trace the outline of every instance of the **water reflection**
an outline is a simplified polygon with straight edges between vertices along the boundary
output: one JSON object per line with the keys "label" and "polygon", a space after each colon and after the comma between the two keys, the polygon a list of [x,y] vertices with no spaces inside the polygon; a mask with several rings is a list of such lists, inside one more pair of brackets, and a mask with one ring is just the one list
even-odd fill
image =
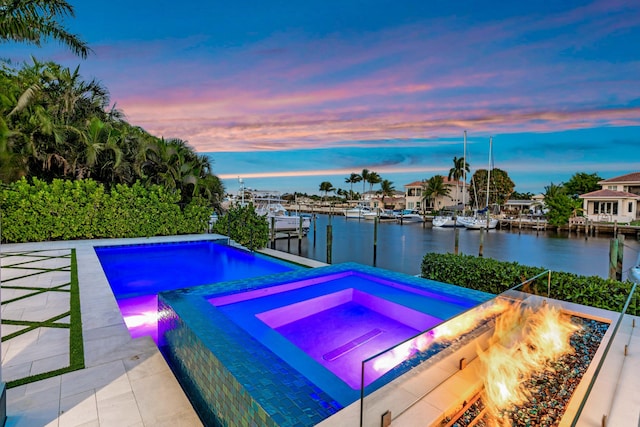
{"label": "water reflection", "polygon": [[[521,264],[559,271],[565,271],[583,275],[608,276],[609,245],[612,235],[585,238],[584,234],[557,234],[551,231],[515,230],[492,230],[484,235],[483,257],[506,261],[514,261]],[[378,267],[413,275],[419,274],[421,262],[425,252],[454,253],[454,229],[432,228],[423,228],[422,224],[413,223],[401,226],[395,223],[382,223],[378,225],[376,261]],[[333,241],[332,260],[334,264],[351,261],[373,266],[374,244],[374,221],[347,219],[339,216],[318,215],[315,224],[315,245],[313,224],[308,236],[302,239],[300,255],[326,263],[326,230],[330,220],[333,230]],[[459,229],[459,253],[477,256],[479,252],[480,231]],[[627,278],[628,271],[634,264],[640,251],[640,243],[628,236],[625,243],[623,279]],[[298,240],[293,237],[289,243],[286,239],[277,241],[276,249],[298,254]]]}

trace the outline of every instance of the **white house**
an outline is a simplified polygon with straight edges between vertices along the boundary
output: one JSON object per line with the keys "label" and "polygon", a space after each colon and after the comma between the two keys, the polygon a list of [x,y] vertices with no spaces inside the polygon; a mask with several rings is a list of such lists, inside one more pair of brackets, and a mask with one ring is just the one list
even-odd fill
{"label": "white house", "polygon": [[587,218],[594,221],[600,221],[625,223],[640,220],[640,172],[636,172],[600,181],[598,184],[601,185],[602,189],[578,196],[583,200],[583,209]]}
{"label": "white house", "polygon": [[416,181],[409,184],[404,184],[405,192],[405,203],[406,209],[417,210],[421,210],[423,203],[422,199],[423,189],[423,185],[422,181]]}

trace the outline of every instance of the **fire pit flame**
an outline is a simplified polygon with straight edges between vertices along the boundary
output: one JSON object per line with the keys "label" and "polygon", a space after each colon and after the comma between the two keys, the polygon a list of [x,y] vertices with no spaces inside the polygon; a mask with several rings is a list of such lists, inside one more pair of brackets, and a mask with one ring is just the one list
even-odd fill
{"label": "fire pit flame", "polygon": [[489,415],[494,421],[491,425],[510,425],[510,421],[499,416],[503,410],[521,404],[529,399],[530,394],[522,384],[535,373],[552,370],[548,363],[574,351],[570,341],[571,335],[581,328],[570,321],[570,317],[551,305],[544,304],[536,308],[514,305],[496,319],[495,331],[486,351],[478,350],[478,355],[482,365],[484,384],[484,393],[483,400]]}
{"label": "fire pit flame", "polygon": [[373,365],[374,369],[379,372],[386,372],[408,359],[418,352],[426,351],[432,343],[452,340],[473,330],[482,322],[493,317],[509,308],[510,304],[504,300],[495,301],[490,305],[476,308],[444,323],[421,335],[400,345],[376,359]]}

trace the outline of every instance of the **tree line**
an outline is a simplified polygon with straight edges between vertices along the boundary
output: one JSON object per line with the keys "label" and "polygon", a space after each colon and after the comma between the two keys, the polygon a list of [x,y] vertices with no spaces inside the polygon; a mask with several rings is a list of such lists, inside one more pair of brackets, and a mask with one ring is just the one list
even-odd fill
{"label": "tree line", "polygon": [[[579,195],[600,189],[598,182],[603,179],[597,173],[588,174],[584,172],[577,172],[566,182],[558,184],[551,183],[545,187],[545,200],[546,214],[549,224],[561,226],[566,224],[571,216],[582,216],[582,202]],[[506,171],[494,167],[489,173],[489,169],[479,169],[475,171],[470,180],[469,205],[483,208],[488,205],[503,205],[511,198],[522,200],[531,200],[534,195],[528,192],[522,193],[515,191],[515,185]],[[375,184],[382,185],[376,194],[383,194],[383,205],[385,197],[391,197],[396,189],[390,180],[383,180],[378,173],[364,169],[361,174],[351,173],[344,182],[351,185],[349,191],[334,188],[331,182],[323,181],[319,188],[325,195],[325,199],[329,192],[335,192],[340,196],[353,200],[362,199],[367,182],[372,192]],[[422,180],[422,194],[423,208],[428,208],[436,198],[444,196],[451,196],[451,187],[445,183],[445,177],[441,175],[435,175],[427,179]],[[456,182],[455,191],[455,200],[458,200],[459,182],[470,170],[469,163],[465,161],[464,157],[453,157],[453,165],[448,172],[447,179]],[[362,194],[353,191],[353,184],[363,183]]]}
{"label": "tree line", "polygon": [[[183,140],[157,137],[126,121],[123,113],[111,104],[107,88],[97,81],[83,79],[79,67],[71,69],[50,61],[40,61],[33,57],[30,62],[15,67],[5,60],[0,63],[0,181],[6,183],[15,182],[23,178],[35,178],[48,182],[58,179],[78,180],[90,178],[104,185],[107,190],[118,184],[161,185],[180,195],[180,203],[183,207],[195,197],[203,197],[213,208],[218,208],[224,192],[222,182],[213,174],[211,162],[207,156],[199,154]],[[73,7],[63,0],[12,0],[0,6],[0,42],[20,42],[39,46],[50,39],[60,42],[80,57],[86,58],[92,51],[78,36],[70,33],[61,23],[65,17],[74,17]]]}
{"label": "tree line", "polygon": [[[319,190],[325,193],[325,199],[329,192],[335,192],[339,195],[351,200],[362,199],[365,193],[365,187],[368,182],[369,186],[369,191],[373,193],[373,186],[376,184],[380,184],[380,189],[375,193],[382,195],[382,200],[383,206],[385,197],[393,197],[396,190],[393,184],[390,180],[384,179],[376,172],[363,169],[361,173],[351,173],[349,177],[345,178],[345,183],[350,184],[350,189],[348,192],[341,189],[336,190],[331,182],[327,181],[323,181],[320,185]],[[363,182],[363,190],[361,194],[353,191],[353,184],[358,184],[356,183]]]}
{"label": "tree line", "polygon": [[[509,177],[507,172],[494,167],[490,177],[488,169],[479,169],[473,174],[469,185],[475,189],[469,192],[469,204],[475,206],[484,206],[487,193],[487,182],[489,178],[491,183],[489,187],[489,204],[503,204],[514,192],[515,185]],[[375,194],[381,194],[384,202],[384,197],[392,197],[396,190],[392,181],[383,178],[376,172],[363,169],[361,173],[351,173],[344,182],[351,185],[349,191],[335,188],[330,181],[324,181],[320,183],[319,190],[324,193],[326,199],[329,192],[334,192],[339,196],[352,200],[362,199],[365,192],[366,183],[370,184],[368,190],[372,193],[374,184],[380,184],[380,188]],[[443,175],[435,175],[427,179],[422,180],[422,199],[424,207],[430,206],[436,198],[451,195],[451,187],[445,183]],[[463,157],[453,157],[453,165],[446,178],[456,182],[455,191],[456,191],[455,200],[457,200],[460,189],[459,181],[465,176],[465,172],[470,172],[470,167]],[[362,193],[354,192],[353,185],[362,182]]]}

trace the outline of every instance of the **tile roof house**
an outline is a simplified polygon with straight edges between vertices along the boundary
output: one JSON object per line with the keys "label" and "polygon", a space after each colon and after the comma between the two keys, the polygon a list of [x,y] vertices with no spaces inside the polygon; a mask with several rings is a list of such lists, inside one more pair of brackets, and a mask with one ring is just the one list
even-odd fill
{"label": "tile roof house", "polygon": [[[428,210],[438,210],[446,207],[455,206],[462,203],[463,184],[462,181],[451,180],[443,175],[443,183],[449,190],[449,196],[439,196],[430,201],[431,206],[425,206],[424,195],[424,187],[425,183],[422,181],[417,181],[404,185],[405,191],[405,200],[407,209]],[[467,188],[467,195],[464,200],[469,200]]]}
{"label": "tile roof house", "polygon": [[640,171],[604,180],[598,182],[602,189],[578,196],[583,200],[583,209],[587,218],[594,221],[600,221],[625,223],[640,220]]}

